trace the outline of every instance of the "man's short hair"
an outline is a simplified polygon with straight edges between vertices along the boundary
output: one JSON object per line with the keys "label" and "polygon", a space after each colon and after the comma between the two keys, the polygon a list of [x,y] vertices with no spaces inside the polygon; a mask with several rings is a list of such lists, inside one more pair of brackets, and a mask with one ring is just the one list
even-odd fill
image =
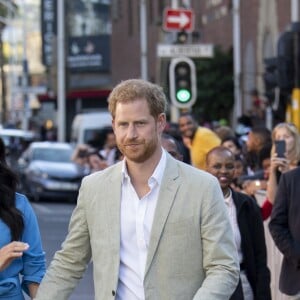
{"label": "man's short hair", "polygon": [[158,85],[141,79],[130,79],[121,82],[113,89],[109,96],[108,101],[108,108],[113,118],[115,117],[116,107],[117,103],[126,103],[138,100],[139,99],[145,99],[149,106],[150,114],[156,119],[161,113],[165,113],[167,108],[167,100],[162,88]]}

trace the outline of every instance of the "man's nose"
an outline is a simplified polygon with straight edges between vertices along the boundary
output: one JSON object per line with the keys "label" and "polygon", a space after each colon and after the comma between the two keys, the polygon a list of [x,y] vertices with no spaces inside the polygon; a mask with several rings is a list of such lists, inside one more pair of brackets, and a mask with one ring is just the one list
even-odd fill
{"label": "man's nose", "polygon": [[137,134],[136,128],[134,124],[130,124],[128,127],[127,133],[127,137],[132,138],[134,138],[138,135]]}
{"label": "man's nose", "polygon": [[228,172],[228,168],[226,167],[222,167],[220,170],[221,173],[227,173]]}

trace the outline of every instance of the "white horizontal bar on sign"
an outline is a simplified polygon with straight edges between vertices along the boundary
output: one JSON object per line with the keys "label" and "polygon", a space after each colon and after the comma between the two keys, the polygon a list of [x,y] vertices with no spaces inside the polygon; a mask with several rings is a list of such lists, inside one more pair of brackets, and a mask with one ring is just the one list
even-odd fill
{"label": "white horizontal bar on sign", "polygon": [[16,87],[12,88],[13,92],[18,93],[36,94],[43,94],[47,92],[47,88],[44,86],[30,86],[26,87]]}
{"label": "white horizontal bar on sign", "polygon": [[196,44],[176,45],[162,44],[158,44],[157,49],[157,56],[160,57],[175,57],[179,56],[196,57],[205,57],[209,58],[213,57],[214,53],[213,45],[211,44]]}

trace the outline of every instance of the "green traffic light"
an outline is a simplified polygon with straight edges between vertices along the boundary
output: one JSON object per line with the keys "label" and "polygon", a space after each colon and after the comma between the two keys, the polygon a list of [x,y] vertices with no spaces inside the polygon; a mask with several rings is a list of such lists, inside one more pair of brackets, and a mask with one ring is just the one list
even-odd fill
{"label": "green traffic light", "polygon": [[188,102],[191,98],[191,94],[189,90],[185,89],[179,89],[176,94],[176,97],[179,102],[184,102],[182,103]]}

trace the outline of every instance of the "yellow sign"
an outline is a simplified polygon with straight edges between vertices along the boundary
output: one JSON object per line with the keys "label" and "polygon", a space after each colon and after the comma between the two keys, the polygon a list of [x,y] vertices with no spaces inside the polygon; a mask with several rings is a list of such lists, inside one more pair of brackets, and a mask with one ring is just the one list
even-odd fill
{"label": "yellow sign", "polygon": [[296,126],[298,129],[299,132],[300,130],[300,109],[299,111],[300,105],[300,88],[294,88],[292,94],[292,121]]}

